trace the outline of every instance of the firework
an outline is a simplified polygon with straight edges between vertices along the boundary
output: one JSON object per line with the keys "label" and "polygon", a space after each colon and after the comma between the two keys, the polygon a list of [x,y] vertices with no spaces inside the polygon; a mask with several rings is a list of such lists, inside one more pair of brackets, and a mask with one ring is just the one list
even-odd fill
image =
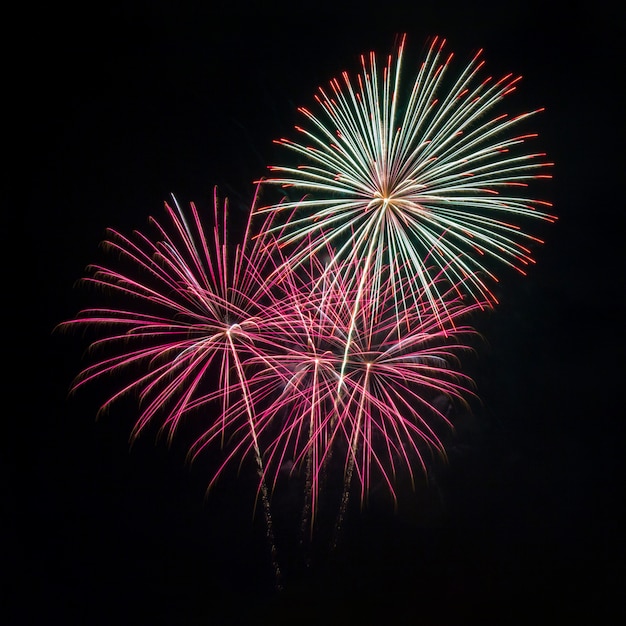
{"label": "firework", "polygon": [[[289,296],[268,316],[262,352],[251,356],[245,364],[249,375],[247,387],[255,403],[256,430],[262,443],[266,479],[275,486],[285,466],[292,473],[305,473],[306,510],[313,526],[331,458],[335,469],[344,467],[340,472],[346,496],[354,480],[358,483],[362,502],[366,499],[373,477],[384,483],[395,502],[394,477],[404,469],[413,483],[415,470],[425,472],[428,464],[423,455],[435,453],[445,458],[445,450],[438,433],[440,429],[454,427],[436,407],[436,398],[465,402],[473,395],[471,379],[460,371],[457,357],[469,348],[465,342],[473,329],[459,322],[477,308],[477,304],[466,305],[455,292],[445,293],[447,312],[443,329],[440,312],[428,311],[428,303],[421,303],[421,314],[406,310],[399,318],[392,288],[378,294],[382,297],[373,307],[361,306],[354,318],[356,294],[341,281],[320,282],[314,278],[325,271],[321,264],[311,263],[315,271],[290,274],[287,279]],[[243,406],[230,409],[230,418],[237,424]],[[218,437],[216,429],[207,439]]]}
{"label": "firework", "polygon": [[[141,409],[130,438],[135,439],[152,422],[159,421],[170,442],[183,419],[199,420],[204,431],[218,432],[221,446],[228,440],[226,458],[216,471],[214,482],[234,457],[254,456],[259,476],[259,492],[266,520],[269,540],[274,554],[271,513],[263,473],[262,453],[259,447],[253,400],[249,395],[242,362],[258,352],[257,337],[264,324],[264,315],[280,292],[277,283],[269,284],[264,275],[275,273],[274,256],[263,254],[268,245],[266,238],[250,238],[252,210],[249,214],[242,244],[230,245],[227,236],[228,201],[220,202],[215,190],[212,228],[205,227],[193,202],[186,215],[174,197],[172,206],[164,205],[170,222],[165,226],[151,218],[155,235],[148,236],[137,230],[132,238],[110,229],[104,247],[115,255],[121,269],[92,264],[85,282],[96,285],[112,301],[124,303],[114,307],[84,309],[72,320],[61,324],[61,328],[96,327],[104,336],[90,344],[91,353],[104,355],[84,369],[73,384],[73,390],[113,373],[126,375],[131,379],[102,405],[101,410],[106,409],[122,396],[134,393],[139,397]],[[237,414],[241,421],[235,424],[226,418],[232,405],[245,407]],[[279,580],[279,566],[273,562]],[[267,231],[271,219],[263,226]]]}
{"label": "firework", "polygon": [[[174,197],[174,206],[164,205],[170,222],[167,228],[155,219],[150,220],[157,236],[150,237],[136,230],[132,239],[110,229],[104,245],[109,252],[115,252],[122,270],[99,265],[88,266],[89,276],[82,280],[105,291],[110,299],[126,303],[126,307],[84,309],[74,320],[65,323],[61,326],[96,326],[109,332],[90,346],[92,353],[115,353],[99,360],[85,369],[76,380],[73,390],[113,372],[123,370],[142,373],[109,398],[103,405],[104,410],[123,395],[136,391],[143,407],[133,432],[135,438],[157,415],[163,418],[162,428],[171,440],[181,420],[189,411],[219,399],[224,411],[230,402],[233,379],[241,383],[241,355],[254,350],[254,336],[261,324],[260,318],[273,292],[259,275],[271,261],[271,257],[260,255],[260,244],[246,251],[243,245],[229,246],[226,240],[227,201],[222,205],[215,195],[212,233],[203,226],[197,208],[192,203],[187,217]],[[206,378],[214,378],[217,373],[219,384],[214,393],[206,393]],[[249,221],[244,241],[248,240]]]}
{"label": "firework", "polygon": [[[304,518],[312,531],[330,480],[340,482],[339,527],[353,485],[364,504],[374,483],[385,485],[394,503],[397,499],[396,480],[403,473],[414,486],[417,473],[426,473],[432,456],[446,457],[442,433],[455,427],[440,402],[467,404],[473,396],[473,381],[460,369],[460,356],[469,350],[474,334],[467,317],[498,302],[490,287],[492,259],[522,271],[532,261],[531,245],[541,241],[521,228],[529,220],[552,221],[547,202],[529,197],[529,182],[551,176],[545,154],[526,150],[533,134],[515,132],[516,126],[540,110],[511,117],[497,112],[497,104],[515,89],[520,77],[480,78],[484,63],[480,52],[455,76],[449,78],[452,56],[444,53],[445,41],[434,38],[409,90],[401,88],[404,37],[394,57],[390,56],[380,73],[375,54],[362,58],[362,71],[355,80],[345,72],[315,97],[322,113],[301,109],[309,128],[299,127],[303,141],[279,140],[303,161],[296,167],[272,166],[272,177],[258,183],[241,242],[232,244],[227,237],[227,203],[214,196],[212,220],[207,226],[193,203],[185,212],[176,201],[165,205],[167,223],[152,219],[153,235],[135,232],[131,238],[111,229],[105,246],[116,255],[117,267],[93,265],[84,281],[106,291],[109,307],[84,309],[62,328],[97,328],[103,335],[90,345],[96,360],[77,377],[73,390],[114,373],[126,376],[126,382],[103,403],[104,410],[125,395],[135,393],[141,401],[132,439],[156,421],[171,440],[183,421],[197,420],[201,434],[190,444],[190,460],[216,446],[223,450],[208,488],[232,465],[253,457],[273,556],[274,552],[270,498],[284,476],[304,475]],[[260,184],[294,188],[299,197],[259,207],[258,192]]]}
{"label": "firework", "polygon": [[405,40],[403,36],[394,58],[390,55],[381,73],[375,54],[361,58],[362,70],[355,80],[346,72],[331,81],[328,89],[320,88],[315,98],[319,112],[299,108],[308,125],[298,128],[301,140],[282,139],[277,142],[290,150],[300,162],[294,167],[273,165],[267,183],[308,195],[260,209],[277,212],[298,208],[298,218],[292,219],[279,241],[284,246],[311,236],[311,246],[289,260],[292,265],[326,245],[329,238],[336,247],[336,262],[349,261],[343,268],[362,267],[364,276],[387,268],[393,281],[407,284],[407,290],[398,294],[398,306],[406,306],[406,300],[424,303],[424,293],[435,311],[444,299],[428,267],[438,274],[443,271],[450,285],[460,284],[475,301],[497,301],[487,282],[496,279],[489,266],[489,258],[523,270],[532,260],[530,245],[541,240],[523,231],[520,224],[528,220],[555,220],[546,210],[550,203],[526,196],[529,181],[551,177],[544,152],[529,152],[524,146],[535,134],[515,132],[516,126],[542,109],[512,116],[497,112],[500,101],[515,90],[520,78],[509,74],[497,80],[481,75],[484,65],[481,50],[457,76],[450,76],[453,54],[444,54],[445,40],[434,38],[408,91],[403,91],[401,82]]}

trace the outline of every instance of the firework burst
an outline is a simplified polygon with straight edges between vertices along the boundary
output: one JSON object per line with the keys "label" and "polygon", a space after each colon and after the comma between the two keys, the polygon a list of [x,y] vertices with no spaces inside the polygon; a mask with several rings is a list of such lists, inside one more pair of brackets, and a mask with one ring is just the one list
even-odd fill
{"label": "firework burst", "polygon": [[326,245],[328,237],[336,245],[336,262],[347,260],[344,269],[357,265],[376,274],[386,267],[395,281],[407,283],[407,290],[397,297],[423,303],[425,293],[432,307],[439,310],[443,297],[429,269],[446,274],[449,285],[461,284],[476,301],[497,301],[487,282],[497,279],[489,267],[489,258],[523,270],[532,261],[530,246],[540,240],[524,231],[519,224],[529,220],[555,220],[545,209],[551,204],[525,195],[529,181],[551,177],[544,152],[529,152],[524,146],[535,134],[514,132],[519,124],[542,109],[514,116],[498,113],[496,104],[515,90],[520,78],[509,74],[497,80],[481,75],[484,68],[481,50],[456,77],[449,77],[453,55],[444,53],[445,39],[434,38],[408,92],[403,91],[401,81],[405,40],[403,36],[394,59],[390,54],[381,73],[375,54],[361,58],[362,70],[355,80],[346,72],[331,81],[328,89],[320,88],[315,98],[319,112],[299,108],[308,125],[296,128],[302,140],[281,139],[277,142],[290,150],[300,161],[296,167],[270,166],[272,176],[264,182],[308,194],[303,198],[263,207],[261,211],[280,211],[297,208],[299,213],[279,239],[284,246],[311,236],[311,248],[289,258],[292,265]]}
{"label": "firework burst", "polygon": [[[263,444],[266,479],[274,487],[286,466],[293,473],[305,471],[305,510],[313,528],[331,457],[343,467],[344,501],[355,480],[364,503],[374,477],[384,483],[395,502],[394,480],[404,470],[414,483],[415,471],[426,472],[428,463],[424,455],[435,453],[445,458],[445,449],[438,433],[454,426],[436,406],[438,397],[465,403],[473,395],[471,379],[460,371],[458,357],[470,348],[466,342],[473,331],[464,321],[479,305],[464,303],[455,292],[445,293],[447,312],[443,329],[440,312],[429,310],[430,302],[420,302],[420,315],[413,309],[399,314],[395,307],[394,289],[379,292],[380,300],[373,306],[362,306],[354,317],[356,293],[339,280],[319,281],[314,278],[325,273],[321,264],[311,263],[315,271],[290,274],[287,279],[289,296],[268,316],[262,353],[253,354],[245,364],[249,374],[247,386],[255,402],[256,429]],[[241,405],[230,410],[232,422],[239,423]]]}
{"label": "firework burst", "polygon": [[[82,280],[105,291],[110,299],[123,302],[124,306],[85,309],[73,320],[61,324],[61,328],[96,327],[105,335],[91,344],[91,353],[104,355],[84,369],[73,384],[73,390],[114,373],[126,373],[131,379],[102,405],[101,412],[123,396],[133,393],[139,397],[141,409],[132,433],[133,440],[152,422],[161,421],[160,432],[166,432],[170,442],[183,419],[201,419],[203,431],[218,432],[221,446],[228,442],[224,460],[215,473],[214,482],[234,457],[254,456],[259,476],[259,491],[268,528],[268,538],[273,545],[272,522],[254,411],[254,400],[250,396],[242,362],[259,352],[259,332],[265,325],[265,315],[281,292],[277,283],[269,283],[265,277],[276,273],[273,261],[279,257],[262,253],[268,246],[267,238],[250,239],[251,210],[241,245],[230,245],[227,236],[228,201],[220,202],[215,190],[212,228],[205,228],[194,203],[185,213],[174,197],[174,206],[164,205],[169,222],[166,226],[151,218],[155,236],[148,236],[137,230],[132,238],[110,229],[104,248],[117,254],[117,263],[123,270],[94,264],[88,268],[90,276]],[[240,421],[235,423],[227,419],[232,405],[244,408],[236,413]],[[271,217],[261,228],[262,232],[270,230]]]}
{"label": "firework burst", "polygon": [[[219,399],[224,412],[230,401],[233,382],[242,383],[241,358],[255,349],[255,335],[262,324],[262,315],[274,292],[260,276],[274,258],[260,254],[261,240],[248,251],[241,245],[229,246],[226,239],[227,201],[222,205],[215,195],[212,231],[205,229],[195,205],[191,204],[187,217],[174,198],[174,206],[164,205],[171,224],[166,227],[154,219],[150,220],[157,236],[150,237],[136,230],[132,239],[110,228],[104,247],[110,252],[115,252],[122,270],[100,265],[89,265],[89,275],[83,282],[95,285],[111,298],[121,298],[128,307],[86,309],[60,327],[93,326],[111,331],[89,347],[93,353],[114,353],[87,367],[75,381],[74,390],[96,379],[121,370],[142,373],[107,400],[101,408],[106,409],[121,396],[134,392],[138,394],[143,407],[132,434],[135,438],[157,415],[163,417],[162,429],[172,438],[181,420],[190,410]],[[205,381],[218,373],[219,389],[207,394]],[[243,241],[248,241],[249,221]]]}

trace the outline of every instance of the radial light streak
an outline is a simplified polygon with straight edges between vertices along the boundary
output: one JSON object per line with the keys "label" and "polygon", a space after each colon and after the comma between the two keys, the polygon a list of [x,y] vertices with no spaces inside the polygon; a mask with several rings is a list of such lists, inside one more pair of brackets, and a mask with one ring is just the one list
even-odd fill
{"label": "radial light streak", "polygon": [[514,127],[542,109],[511,117],[492,111],[503,98],[515,90],[520,77],[508,75],[495,82],[491,77],[480,78],[484,63],[481,50],[455,79],[447,80],[453,54],[444,55],[445,39],[434,38],[408,94],[402,90],[401,79],[405,40],[403,36],[394,58],[390,55],[381,73],[375,54],[361,58],[362,70],[355,80],[346,72],[330,82],[329,91],[321,87],[315,97],[320,112],[299,108],[309,126],[296,128],[302,140],[282,139],[276,142],[291,150],[301,162],[295,167],[280,165],[269,167],[273,175],[263,183],[307,193],[306,197],[260,208],[264,212],[298,209],[279,241],[285,246],[311,236],[311,247],[288,259],[293,265],[313,253],[330,238],[336,248],[336,262],[347,261],[342,267],[390,268],[393,280],[414,279],[405,295],[418,302],[424,291],[434,308],[443,300],[428,266],[437,274],[444,270],[450,285],[462,284],[475,301],[498,302],[487,282],[497,280],[490,267],[490,258],[522,271],[532,260],[530,244],[541,241],[519,226],[526,219],[553,221],[555,217],[544,211],[550,203],[525,196],[529,181],[551,177],[545,153],[525,151],[524,144],[535,134],[514,134]]}

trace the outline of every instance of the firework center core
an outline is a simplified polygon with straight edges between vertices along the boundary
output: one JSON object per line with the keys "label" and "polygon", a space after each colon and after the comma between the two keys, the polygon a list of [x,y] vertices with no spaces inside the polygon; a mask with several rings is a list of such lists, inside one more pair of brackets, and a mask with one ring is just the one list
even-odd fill
{"label": "firework center core", "polygon": [[377,192],[374,197],[370,202],[367,209],[379,209],[384,212],[389,206],[393,208],[394,204],[394,198],[392,194],[387,193],[383,194],[384,193]]}

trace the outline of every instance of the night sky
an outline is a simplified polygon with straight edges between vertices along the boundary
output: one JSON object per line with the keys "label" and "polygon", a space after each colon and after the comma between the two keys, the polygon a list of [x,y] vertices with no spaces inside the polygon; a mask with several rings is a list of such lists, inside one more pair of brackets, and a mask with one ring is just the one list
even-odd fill
{"label": "night sky", "polygon": [[[112,2],[75,7],[30,5],[4,24],[18,37],[6,60],[10,68],[5,86],[10,201],[5,204],[8,290],[5,299],[8,383],[5,388],[3,454],[5,549],[4,624],[408,624],[412,625],[513,624],[614,625],[625,620],[624,459],[624,121],[623,112],[624,16],[595,2],[584,11],[572,3],[555,14],[531,2],[486,6],[387,1],[373,8],[338,9],[335,5],[224,2],[186,3]],[[517,93],[502,105],[515,113],[546,106],[530,125],[556,167],[542,194],[554,202],[559,223],[536,228],[547,243],[533,252],[538,262],[525,278],[504,269],[498,289],[501,305],[477,325],[486,338],[471,366],[482,402],[450,448],[450,465],[436,468],[431,484],[405,496],[397,512],[376,496],[367,510],[351,507],[336,550],[321,539],[303,556],[292,526],[293,494],[281,493],[275,502],[278,557],[282,565],[284,590],[277,593],[260,513],[254,517],[254,467],[228,477],[205,499],[209,462],[185,465],[186,440],[176,440],[171,449],[152,432],[128,446],[137,407],[129,400],[95,421],[107,389],[98,385],[69,398],[70,381],[85,363],[86,338],[52,330],[94,299],[76,284],[88,264],[106,259],[99,245],[108,226],[125,232],[146,226],[149,215],[159,216],[171,194],[209,209],[215,184],[243,219],[253,193],[253,184],[282,154],[272,140],[292,133],[297,106],[312,105],[315,89],[344,70],[357,71],[360,53],[392,51],[396,34],[408,33],[406,61],[419,61],[427,36],[446,36],[460,66],[482,47],[489,71],[498,76],[511,71],[524,77]]]}

